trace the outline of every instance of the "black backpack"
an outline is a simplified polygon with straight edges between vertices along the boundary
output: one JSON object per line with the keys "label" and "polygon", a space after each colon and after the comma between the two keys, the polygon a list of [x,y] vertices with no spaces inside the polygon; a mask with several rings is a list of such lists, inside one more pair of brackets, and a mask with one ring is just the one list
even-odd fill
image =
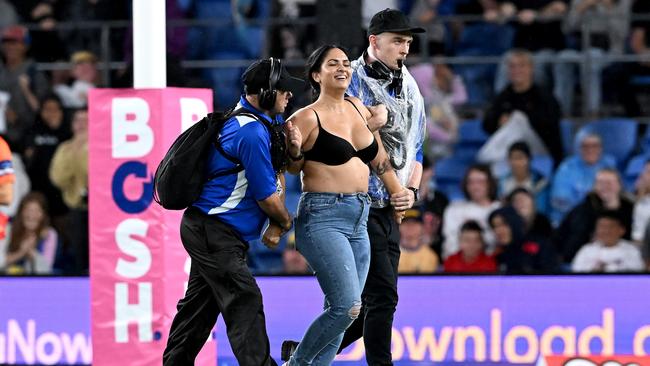
{"label": "black backpack", "polygon": [[[272,126],[266,121],[241,109],[233,111],[211,113],[182,133],[173,143],[158,166],[155,173],[153,195],[156,202],[166,209],[173,210],[181,210],[187,208],[198,199],[205,183],[215,178],[231,174],[236,174],[244,169],[240,162],[226,153],[221,147],[217,140],[217,136],[226,121],[235,115],[246,115],[264,124],[271,133],[272,148],[271,152],[274,168],[279,172],[283,167],[276,164],[284,164],[286,160],[286,152],[284,136],[281,126]],[[205,175],[207,156],[211,144],[225,157],[237,165],[232,168],[210,176]]]}

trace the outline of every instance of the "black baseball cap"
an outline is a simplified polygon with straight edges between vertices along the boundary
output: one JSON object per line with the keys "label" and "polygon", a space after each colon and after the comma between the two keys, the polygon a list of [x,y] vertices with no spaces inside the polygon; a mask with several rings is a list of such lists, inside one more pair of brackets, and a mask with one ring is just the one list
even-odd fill
{"label": "black baseball cap", "polygon": [[426,32],[424,28],[418,27],[412,27],[408,18],[403,12],[395,9],[387,8],[377,13],[372,18],[368,30],[368,35],[377,35],[385,32],[402,33],[422,33]]}
{"label": "black baseball cap", "polygon": [[[271,70],[271,63],[270,58],[256,61],[248,67],[241,77],[247,94],[256,94],[262,89],[268,89]],[[277,90],[288,91],[295,93],[305,87],[304,80],[291,76],[283,65],[281,65],[280,77],[275,86]]]}

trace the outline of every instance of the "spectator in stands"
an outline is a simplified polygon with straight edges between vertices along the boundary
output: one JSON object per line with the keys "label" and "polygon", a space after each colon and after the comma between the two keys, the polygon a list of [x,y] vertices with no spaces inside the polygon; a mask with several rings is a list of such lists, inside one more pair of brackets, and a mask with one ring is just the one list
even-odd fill
{"label": "spectator in stands", "polygon": [[496,259],[502,272],[511,274],[518,273],[543,273],[554,272],[557,268],[557,263],[554,251],[547,241],[540,238],[532,238],[526,235],[524,221],[511,206],[506,206],[493,211],[489,216],[489,222],[490,226],[494,232],[496,245]]}
{"label": "spectator in stands", "polygon": [[21,7],[22,12],[28,11],[28,14],[23,13],[23,22],[37,25],[30,31],[31,41],[31,56],[38,62],[53,62],[66,59],[67,55],[66,45],[60,36],[60,32],[54,29],[59,19],[63,19],[63,12],[62,1],[37,0],[35,1],[22,1],[26,4]]}
{"label": "spectator in stands", "polygon": [[[565,0],[507,0],[501,1],[501,16],[512,19],[515,27],[515,33],[513,43],[514,48],[527,50],[535,55],[535,79],[539,84],[548,86],[552,85],[551,80],[557,80],[559,75],[553,71],[551,78],[546,75],[550,74],[546,70],[550,68],[550,61],[557,53],[565,48],[565,37],[562,30],[562,19],[567,13],[567,4]],[[506,66],[503,62],[499,68],[495,82],[495,91],[500,92],[506,85]],[[558,81],[552,84],[558,85]]]}
{"label": "spectator in stands", "polygon": [[[59,18],[68,22],[97,21],[130,20],[130,6],[131,2],[108,0],[74,0],[70,1],[56,1],[55,9],[55,13],[60,13]],[[88,50],[96,54],[101,54],[100,30],[90,30],[86,28],[73,28],[62,31],[62,35],[69,50]],[[131,31],[127,28],[116,27],[111,29],[110,52],[113,60],[124,60],[129,58],[123,56],[125,52],[129,53],[130,48],[126,47],[131,38],[126,36]],[[47,0],[41,2],[52,2]]]}
{"label": "spectator in stands", "polygon": [[579,154],[567,157],[560,165],[555,173],[551,190],[551,205],[552,209],[551,218],[554,223],[559,223],[565,215],[583,199],[592,188],[594,184],[594,180],[597,172],[604,168],[614,168],[616,165],[615,160],[610,156],[603,154],[602,141],[600,135],[588,133],[577,137],[579,149]]}
{"label": "spectator in stands", "polygon": [[459,120],[454,107],[467,101],[467,94],[462,79],[453,73],[449,67],[443,63],[423,62],[408,69],[416,81],[423,97],[427,116],[427,130],[430,143],[427,153],[433,158],[445,157],[451,153],[452,145],[458,139],[458,128]]}
{"label": "spectator in stands", "polygon": [[72,65],[72,74],[74,79],[70,85],[66,84],[59,84],[54,86],[55,93],[60,97],[64,107],[69,108],[83,108],[87,106],[87,101],[89,90],[95,87],[99,84],[99,73],[97,67],[97,57],[92,53],[88,51],[77,51],[69,58]]}
{"label": "spectator in stands", "polygon": [[507,196],[505,201],[507,205],[511,205],[523,219],[525,224],[525,231],[526,235],[532,238],[540,238],[548,241],[553,236],[553,228],[547,216],[537,210],[534,196],[528,189],[519,187],[515,189]]}
{"label": "spectator in stands", "polygon": [[[14,185],[16,179],[12,159],[12,153],[7,142],[0,136],[0,205],[5,206],[10,205],[14,197]],[[6,226],[9,219],[8,215],[0,213],[0,241],[6,237]]]}
{"label": "spectator in stands", "polygon": [[461,225],[459,236],[459,251],[447,258],[444,262],[444,272],[453,273],[492,273],[497,272],[497,266],[495,258],[485,253],[485,243],[482,236],[483,230],[476,221],[470,220]]}
{"label": "spectator in stands", "polygon": [[[637,62],[616,64],[609,68],[605,71],[607,75],[605,87],[612,90],[617,98],[624,108],[626,116],[631,117],[643,116],[637,95],[637,91],[631,80],[636,76],[650,76],[650,62],[646,60]],[[641,57],[646,56],[650,53],[650,20],[646,19],[641,19],[632,21],[629,37],[629,46],[633,55]],[[632,16],[641,16],[650,14],[650,3],[646,0],[634,0],[632,7]],[[645,129],[645,123],[641,126]]]}
{"label": "spectator in stands", "polygon": [[620,216],[620,212],[614,211],[604,211],[599,214],[596,223],[594,241],[586,244],[578,251],[572,263],[572,272],[633,272],[643,271],[645,267],[638,247],[623,238],[626,231],[626,219]]}
{"label": "spectator in stands", "polygon": [[[460,228],[465,221],[472,220],[477,221],[484,229],[488,229],[487,220],[489,213],[501,205],[496,199],[497,195],[497,185],[493,178],[489,167],[478,164],[472,166],[467,170],[462,183],[462,187],[466,200],[452,202],[447,208],[444,214],[443,223],[443,229],[444,241],[442,251],[444,259],[458,251],[459,247],[458,241]],[[485,236],[487,247],[487,252],[491,253],[494,248],[493,235],[491,231],[485,230]]]}
{"label": "spectator in stands", "polygon": [[68,227],[73,228],[70,232],[70,244],[75,256],[75,270],[77,274],[87,273],[88,267],[88,132],[88,114],[86,110],[81,109],[74,112],[72,123],[72,138],[60,144],[57,148],[52,159],[49,170],[49,177],[54,186],[61,190],[64,203],[70,208]]}
{"label": "spectator in stands", "polygon": [[441,257],[443,240],[442,229],[442,220],[444,212],[449,203],[448,197],[442,192],[436,189],[435,182],[435,167],[425,154],[423,161],[423,170],[420,185],[420,201],[423,211],[423,230],[429,244],[439,257]]}
{"label": "spectator in stands", "polygon": [[31,192],[31,182],[20,154],[13,152],[11,154],[11,162],[15,179],[13,185],[13,197],[10,203],[6,204],[7,205],[0,204],[0,216],[3,214],[12,219],[16,214],[20,203],[25,195]]}
{"label": "spectator in stands", "polygon": [[71,137],[69,124],[65,121],[63,109],[59,99],[55,94],[50,94],[41,100],[41,106],[33,129],[27,134],[25,156],[27,170],[34,191],[38,191],[44,194],[48,202],[49,212],[53,226],[64,236],[67,232],[65,224],[65,215],[69,211],[63,200],[61,191],[53,185],[49,177],[49,169],[52,158],[58,146],[64,141]]}
{"label": "spectator in stands", "polygon": [[632,240],[641,245],[643,255],[646,260],[650,260],[650,158],[645,164],[643,170],[636,181],[635,186],[636,199],[633,212],[632,235],[631,234]]}
{"label": "spectator in stands", "polygon": [[445,27],[443,23],[437,19],[438,15],[438,10],[441,0],[416,0],[410,12],[410,17],[413,23],[421,26],[426,29],[426,33],[418,37],[415,37],[410,52],[414,54],[419,54],[425,58],[432,55],[445,54]]}
{"label": "spectator in stands", "polygon": [[533,60],[530,52],[519,49],[509,52],[507,57],[508,73],[510,83],[495,99],[486,112],[483,121],[483,128],[487,134],[493,134],[503,126],[511,122],[511,118],[514,111],[520,111],[526,116],[531,127],[544,144],[557,166],[563,158],[563,150],[560,129],[560,108],[556,99],[541,86],[535,83],[533,77]]}
{"label": "spectator in stands", "polygon": [[[602,98],[601,73],[606,64],[603,58],[606,53],[619,54],[623,53],[628,30],[629,14],[631,0],[572,0],[566,22],[566,29],[569,34],[570,44],[568,49],[561,51],[558,56],[559,63],[553,65],[556,74],[554,93],[561,105],[565,115],[571,115],[575,87],[581,73],[587,76],[587,90],[582,90],[583,98],[587,98],[587,112],[589,116],[597,116],[601,106]],[[582,31],[585,25],[589,28],[589,48],[584,49]],[[569,62],[565,62],[586,55],[590,57],[588,64]],[[580,74],[578,71],[580,65]]]}
{"label": "spectator in stands", "polygon": [[631,236],[631,227],[634,204],[624,194],[619,174],[615,169],[605,168],[597,172],[592,192],[587,195],[582,202],[569,212],[557,229],[554,241],[557,250],[565,263],[570,263],[580,248],[590,241],[598,215],[604,211],[616,211],[623,223],[625,230],[622,237],[629,240]]}
{"label": "spectator in stands", "polygon": [[14,6],[11,1],[5,0],[0,0],[0,30],[16,24],[19,22],[19,19]]}
{"label": "spectator in stands", "polygon": [[305,258],[296,250],[295,243],[295,232],[290,232],[292,233],[287,234],[287,244],[282,254],[283,268],[283,274],[292,274],[296,275],[301,274],[309,274],[310,270],[307,262]]}
{"label": "spectator in stands", "polygon": [[23,198],[15,218],[10,227],[10,233],[6,256],[5,271],[9,274],[51,274],[56,256],[59,243],[57,232],[50,226],[45,197],[40,192],[32,192]]}
{"label": "spectator in stands", "polygon": [[3,30],[1,35],[2,53],[4,57],[4,63],[0,70],[0,91],[8,93],[10,97],[6,111],[7,139],[16,152],[22,153],[25,134],[33,125],[39,105],[39,99],[47,93],[49,86],[45,76],[40,72],[36,70],[36,66],[33,60],[27,58],[27,53],[29,46],[29,35],[27,29],[21,26],[12,26]]}
{"label": "spectator in stands", "polygon": [[509,195],[515,190],[519,188],[523,188],[533,194],[536,208],[542,212],[547,212],[549,204],[550,185],[548,180],[541,174],[531,168],[531,154],[529,146],[526,142],[520,141],[510,145],[508,152],[508,159],[509,171],[499,179],[499,197],[503,198]]}
{"label": "spectator in stands", "polygon": [[426,241],[426,237],[423,230],[423,219],[421,209],[416,207],[406,210],[401,225],[399,226],[400,236],[400,250],[401,254],[399,260],[398,273],[403,274],[430,274],[436,272],[439,265],[439,258]]}

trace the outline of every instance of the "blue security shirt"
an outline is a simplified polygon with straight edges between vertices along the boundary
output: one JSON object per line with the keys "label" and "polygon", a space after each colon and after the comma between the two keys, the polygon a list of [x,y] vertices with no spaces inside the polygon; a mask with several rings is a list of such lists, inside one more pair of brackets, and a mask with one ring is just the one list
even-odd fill
{"label": "blue security shirt", "polygon": [[[267,198],[277,191],[277,176],[272,166],[270,151],[271,143],[268,129],[260,122],[248,116],[239,115],[233,117],[226,121],[219,135],[218,140],[226,154],[240,161],[245,170],[240,172],[218,177],[206,183],[200,196],[193,205],[208,215],[213,215],[236,230],[244,240],[250,241],[259,238],[267,217],[257,203]],[[224,156],[213,146],[209,153],[206,170],[208,177],[233,168],[237,165]],[[236,109],[242,108],[271,123],[278,123],[255,108],[242,96]]]}

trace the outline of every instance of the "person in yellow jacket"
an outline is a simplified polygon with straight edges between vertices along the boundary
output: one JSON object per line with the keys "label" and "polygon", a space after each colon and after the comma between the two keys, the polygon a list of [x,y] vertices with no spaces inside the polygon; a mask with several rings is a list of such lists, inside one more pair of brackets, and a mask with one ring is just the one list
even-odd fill
{"label": "person in yellow jacket", "polygon": [[86,274],[88,270],[88,111],[81,109],[74,113],[72,121],[72,138],[60,144],[55,153],[50,166],[49,175],[53,184],[61,190],[64,203],[70,208],[68,224],[70,230],[69,235],[71,247],[74,252],[75,262],[75,273],[80,274]]}

